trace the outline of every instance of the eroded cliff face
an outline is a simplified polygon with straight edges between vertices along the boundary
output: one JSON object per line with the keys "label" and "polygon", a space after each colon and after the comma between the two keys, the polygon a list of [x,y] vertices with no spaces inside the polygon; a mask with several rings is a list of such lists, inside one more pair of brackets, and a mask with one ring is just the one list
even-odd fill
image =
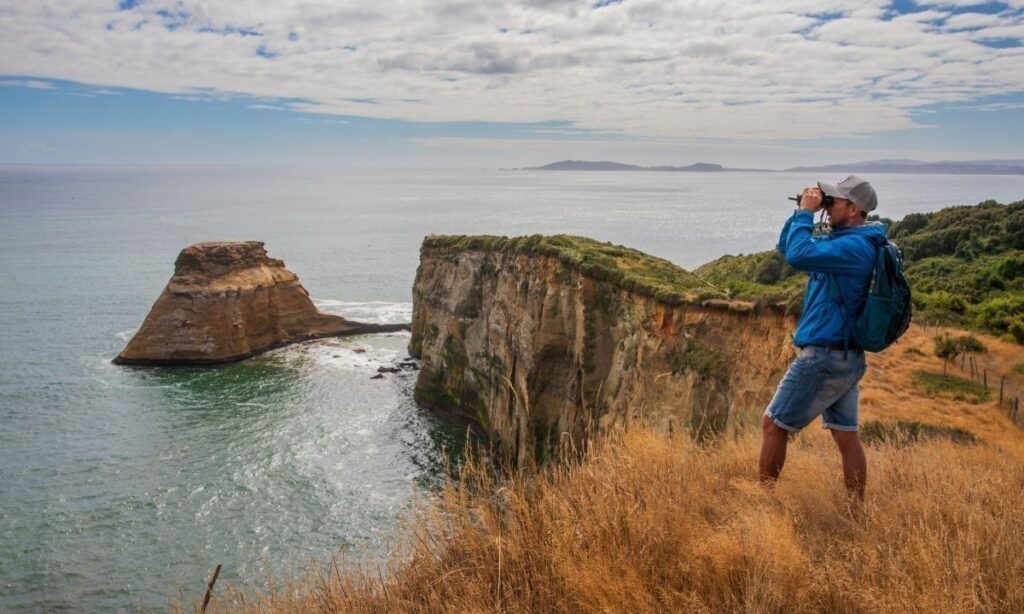
{"label": "eroded cliff face", "polygon": [[617,423],[640,421],[665,429],[690,430],[698,434],[722,430],[742,421],[757,420],[793,354],[790,337],[796,321],[777,306],[760,306],[703,298],[715,289],[700,286],[687,272],[677,268],[679,279],[692,281],[667,289],[633,275],[646,264],[633,257],[633,250],[604,248],[611,256],[592,261],[585,250],[602,244],[569,237],[584,250],[567,255],[560,249],[537,248],[537,240],[524,248],[522,240],[467,241],[456,237],[428,237],[423,246],[413,293],[414,307],[410,353],[423,361],[414,396],[423,405],[461,415],[488,433],[508,459],[519,465],[541,459],[569,435],[578,443],[593,433]]}
{"label": "eroded cliff face", "polygon": [[319,337],[397,329],[405,326],[365,324],[351,321],[339,316],[318,312],[295,274],[285,268],[282,261],[268,257],[262,242],[202,242],[183,249],[176,260],[174,274],[148,314],[140,328],[114,361],[119,364],[209,364],[239,360],[281,345]]}

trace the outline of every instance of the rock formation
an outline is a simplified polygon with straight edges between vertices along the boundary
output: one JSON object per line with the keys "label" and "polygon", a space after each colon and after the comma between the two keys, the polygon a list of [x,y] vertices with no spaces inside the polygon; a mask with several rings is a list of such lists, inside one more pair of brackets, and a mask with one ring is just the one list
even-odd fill
{"label": "rock formation", "polygon": [[508,460],[518,465],[542,459],[569,435],[577,445],[596,430],[640,420],[664,429],[690,430],[698,434],[719,431],[739,422],[757,420],[793,354],[790,337],[796,320],[781,305],[732,302],[706,281],[666,261],[633,250],[578,237],[470,237],[430,236],[424,241],[413,291],[414,310],[409,353],[423,360],[414,395],[421,404],[466,418],[489,435]]}
{"label": "rock formation", "polygon": [[384,325],[353,322],[339,316],[318,312],[295,274],[287,270],[281,260],[269,258],[261,241],[200,243],[183,249],[176,260],[174,274],[137,332],[114,362],[120,364],[155,365],[184,364],[209,364],[235,361],[290,343],[321,337],[404,329],[408,325]]}

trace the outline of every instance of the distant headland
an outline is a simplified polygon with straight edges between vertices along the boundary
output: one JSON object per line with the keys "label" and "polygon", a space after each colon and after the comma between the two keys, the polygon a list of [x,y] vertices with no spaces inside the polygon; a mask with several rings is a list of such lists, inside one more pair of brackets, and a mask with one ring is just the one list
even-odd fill
{"label": "distant headland", "polygon": [[1024,175],[1024,160],[985,160],[929,162],[899,159],[901,160],[879,160],[817,166],[805,166],[782,169],[730,168],[718,164],[701,162],[685,166],[642,166],[611,161],[564,160],[537,167],[529,167],[516,170],[569,171],[649,171],[672,172],[804,172],[853,173],[949,174],[996,175]]}

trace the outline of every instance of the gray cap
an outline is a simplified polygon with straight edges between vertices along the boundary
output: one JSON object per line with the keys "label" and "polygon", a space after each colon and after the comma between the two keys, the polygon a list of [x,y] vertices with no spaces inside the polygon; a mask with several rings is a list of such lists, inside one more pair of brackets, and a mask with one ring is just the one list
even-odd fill
{"label": "gray cap", "polygon": [[866,181],[852,174],[837,184],[831,184],[818,182],[818,186],[824,194],[837,198],[847,199],[858,205],[863,211],[872,212],[877,206],[877,196],[872,186]]}

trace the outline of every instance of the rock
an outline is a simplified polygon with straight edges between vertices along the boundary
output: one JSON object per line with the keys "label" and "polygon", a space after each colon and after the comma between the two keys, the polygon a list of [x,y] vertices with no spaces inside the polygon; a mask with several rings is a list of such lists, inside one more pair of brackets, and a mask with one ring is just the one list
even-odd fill
{"label": "rock", "polygon": [[151,365],[212,364],[240,360],[282,345],[320,337],[397,330],[408,326],[367,324],[349,321],[340,316],[318,312],[295,274],[287,270],[281,260],[269,258],[262,242],[210,242],[193,245],[182,250],[175,263],[175,272],[137,332],[113,362],[120,364]]}
{"label": "rock", "polygon": [[382,379],[384,379],[384,375],[382,374],[378,374],[373,376],[369,379],[375,380]]}
{"label": "rock", "polygon": [[687,429],[699,436],[757,420],[793,354],[790,337],[796,319],[775,306],[760,307],[729,301],[700,278],[668,262],[633,250],[578,237],[430,237],[424,241],[413,292],[413,319],[409,353],[422,361],[413,395],[420,404],[462,417],[487,434],[507,460],[519,466],[546,457],[567,434],[578,444],[597,431],[639,420],[666,431]]}
{"label": "rock", "polygon": [[366,349],[364,348],[354,348],[353,351],[354,353],[361,354],[366,352]]}
{"label": "rock", "polygon": [[380,373],[396,373],[402,370],[398,368],[381,366],[376,370]]}

